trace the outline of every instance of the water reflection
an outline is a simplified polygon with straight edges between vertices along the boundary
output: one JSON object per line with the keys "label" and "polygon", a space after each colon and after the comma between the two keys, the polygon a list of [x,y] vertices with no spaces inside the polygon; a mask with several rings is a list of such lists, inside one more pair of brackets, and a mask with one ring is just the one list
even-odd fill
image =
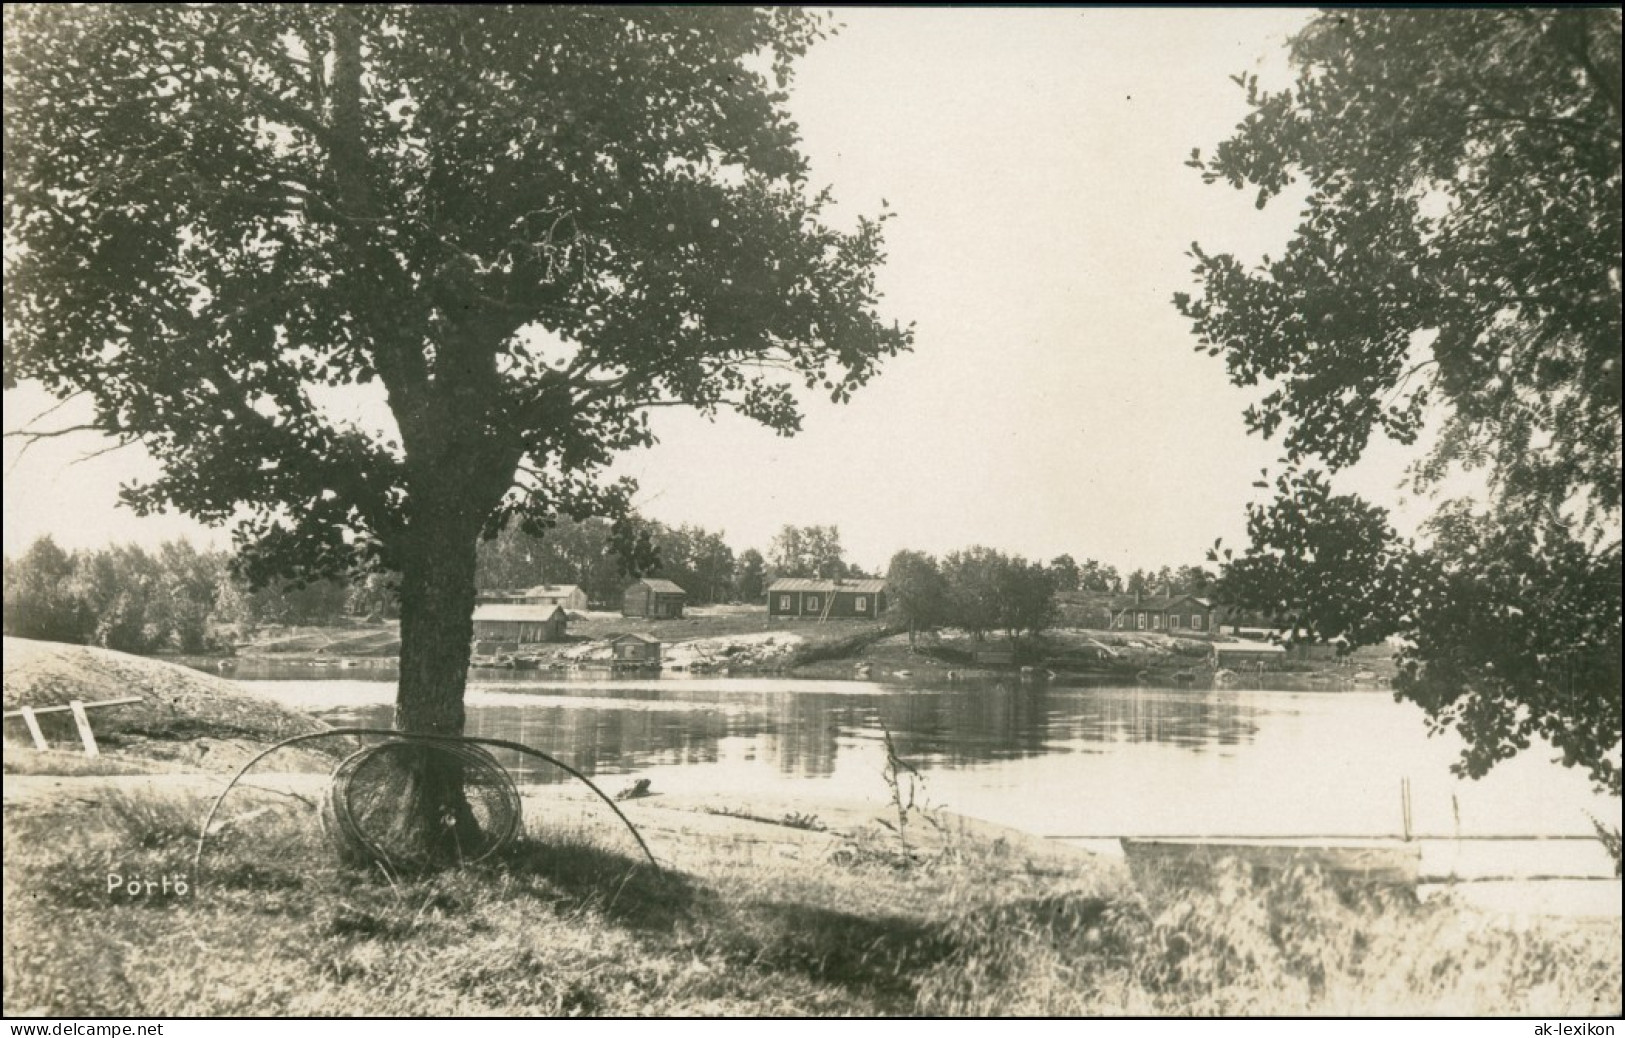
{"label": "water reflection", "polygon": [[[1257,731],[1257,706],[1221,694],[1149,689],[1077,689],[1028,684],[897,690],[847,683],[841,691],[802,691],[751,682],[542,682],[528,681],[479,682],[470,689],[467,732],[472,735],[518,741],[557,756],[590,775],[631,773],[654,767],[718,762],[724,740],[741,740],[748,760],[771,763],[784,777],[823,778],[836,774],[844,745],[888,731],[901,755],[923,767],[960,768],[1050,754],[1106,751],[1116,744],[1154,743],[1200,753],[1247,743]],[[320,712],[331,723],[389,727],[392,711],[385,698]],[[503,759],[528,781],[561,781],[562,773],[515,754]]]}

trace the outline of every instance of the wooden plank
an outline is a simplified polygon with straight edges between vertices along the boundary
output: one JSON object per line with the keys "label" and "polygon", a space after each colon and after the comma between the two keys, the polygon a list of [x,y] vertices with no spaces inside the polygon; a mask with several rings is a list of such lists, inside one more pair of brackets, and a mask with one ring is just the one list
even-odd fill
{"label": "wooden plank", "polygon": [[33,741],[35,748],[42,751],[48,749],[48,744],[35,717],[35,713],[31,708],[24,706],[18,713],[23,719]]}
{"label": "wooden plank", "polygon": [[72,700],[69,705],[74,717],[87,757],[95,758],[100,755],[84,704],[78,700]]}
{"label": "wooden plank", "polygon": [[[29,710],[35,715],[62,712],[69,712],[73,709],[71,704],[22,709],[4,712],[4,718],[9,719],[23,716],[24,710]],[[86,703],[81,704],[85,710],[103,707],[140,703],[144,701],[139,697],[125,697],[116,699]]]}

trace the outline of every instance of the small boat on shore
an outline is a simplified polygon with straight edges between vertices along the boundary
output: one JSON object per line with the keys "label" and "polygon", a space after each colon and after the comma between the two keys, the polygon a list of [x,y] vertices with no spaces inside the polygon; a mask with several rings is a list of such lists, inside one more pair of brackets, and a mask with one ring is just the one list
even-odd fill
{"label": "small boat on shore", "polygon": [[1314,866],[1330,879],[1362,885],[1415,888],[1420,875],[1421,851],[1419,843],[1393,839],[1329,838],[1318,840],[1283,838],[1209,837],[1124,838],[1120,841],[1132,874],[1140,885],[1174,882],[1203,884],[1222,861],[1235,860],[1251,867],[1256,878],[1268,878],[1296,867]]}

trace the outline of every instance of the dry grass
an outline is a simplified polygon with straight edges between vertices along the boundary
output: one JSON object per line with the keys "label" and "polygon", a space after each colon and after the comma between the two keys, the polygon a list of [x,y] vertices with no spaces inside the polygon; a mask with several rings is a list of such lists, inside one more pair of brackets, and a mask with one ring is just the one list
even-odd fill
{"label": "dry grass", "polygon": [[[94,710],[91,719],[97,741],[107,762],[161,762],[169,770],[232,771],[259,750],[280,738],[324,730],[324,724],[222,679],[170,663],[99,648],[6,637],[4,641],[4,705],[9,710],[25,704],[34,708],[63,705],[75,699],[90,702],[135,697],[139,702]],[[76,748],[80,741],[71,714],[60,712],[41,716],[38,721],[48,742],[56,750]],[[333,745],[318,743],[311,749],[290,749],[284,768],[323,770],[331,766]],[[28,742],[21,721],[7,720],[8,762],[23,755],[10,753],[11,746]]]}
{"label": "dry grass", "polygon": [[[463,1015],[632,1016],[1249,1014],[1590,1015],[1620,1012],[1620,925],[1562,924],[1504,931],[1453,905],[1339,897],[1310,874],[1293,875],[1261,892],[1229,873],[1210,888],[1150,902],[1127,886],[1121,870],[1084,856],[1036,858],[1005,842],[943,831],[901,860],[894,835],[877,829],[827,834],[780,828],[801,838],[829,838],[834,851],[793,860],[717,855],[715,830],[697,829],[693,871],[658,874],[627,852],[623,833],[573,820],[482,865],[441,875],[408,877],[339,868],[309,808],[293,799],[234,793],[225,828],[210,841],[201,878],[189,875],[201,805],[193,798],[106,796],[91,804],[57,802],[8,807],[5,820],[5,1011],[10,1014],[116,1015]],[[134,898],[107,892],[107,873],[148,878],[187,873],[189,895]],[[681,834],[661,833],[656,853],[669,854]]]}

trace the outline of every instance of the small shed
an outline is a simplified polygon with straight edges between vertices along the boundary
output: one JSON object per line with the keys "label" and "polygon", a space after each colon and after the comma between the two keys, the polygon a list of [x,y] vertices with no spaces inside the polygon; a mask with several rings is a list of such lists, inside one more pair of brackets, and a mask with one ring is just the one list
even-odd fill
{"label": "small shed", "polygon": [[644,617],[660,619],[682,617],[687,595],[683,588],[672,581],[658,578],[644,578],[629,586],[624,592],[622,614],[626,617]]}
{"label": "small shed", "polygon": [[1213,649],[1215,666],[1220,668],[1262,670],[1276,669],[1287,658],[1286,649],[1278,644],[1246,641],[1214,642]]}
{"label": "small shed", "polygon": [[560,606],[554,606],[499,603],[476,604],[473,616],[473,636],[476,641],[499,643],[517,646],[522,644],[563,641],[566,635],[567,615]]}
{"label": "small shed", "polygon": [[659,641],[637,633],[627,633],[610,640],[615,663],[630,663],[652,665],[658,665],[662,655],[662,645]]}

